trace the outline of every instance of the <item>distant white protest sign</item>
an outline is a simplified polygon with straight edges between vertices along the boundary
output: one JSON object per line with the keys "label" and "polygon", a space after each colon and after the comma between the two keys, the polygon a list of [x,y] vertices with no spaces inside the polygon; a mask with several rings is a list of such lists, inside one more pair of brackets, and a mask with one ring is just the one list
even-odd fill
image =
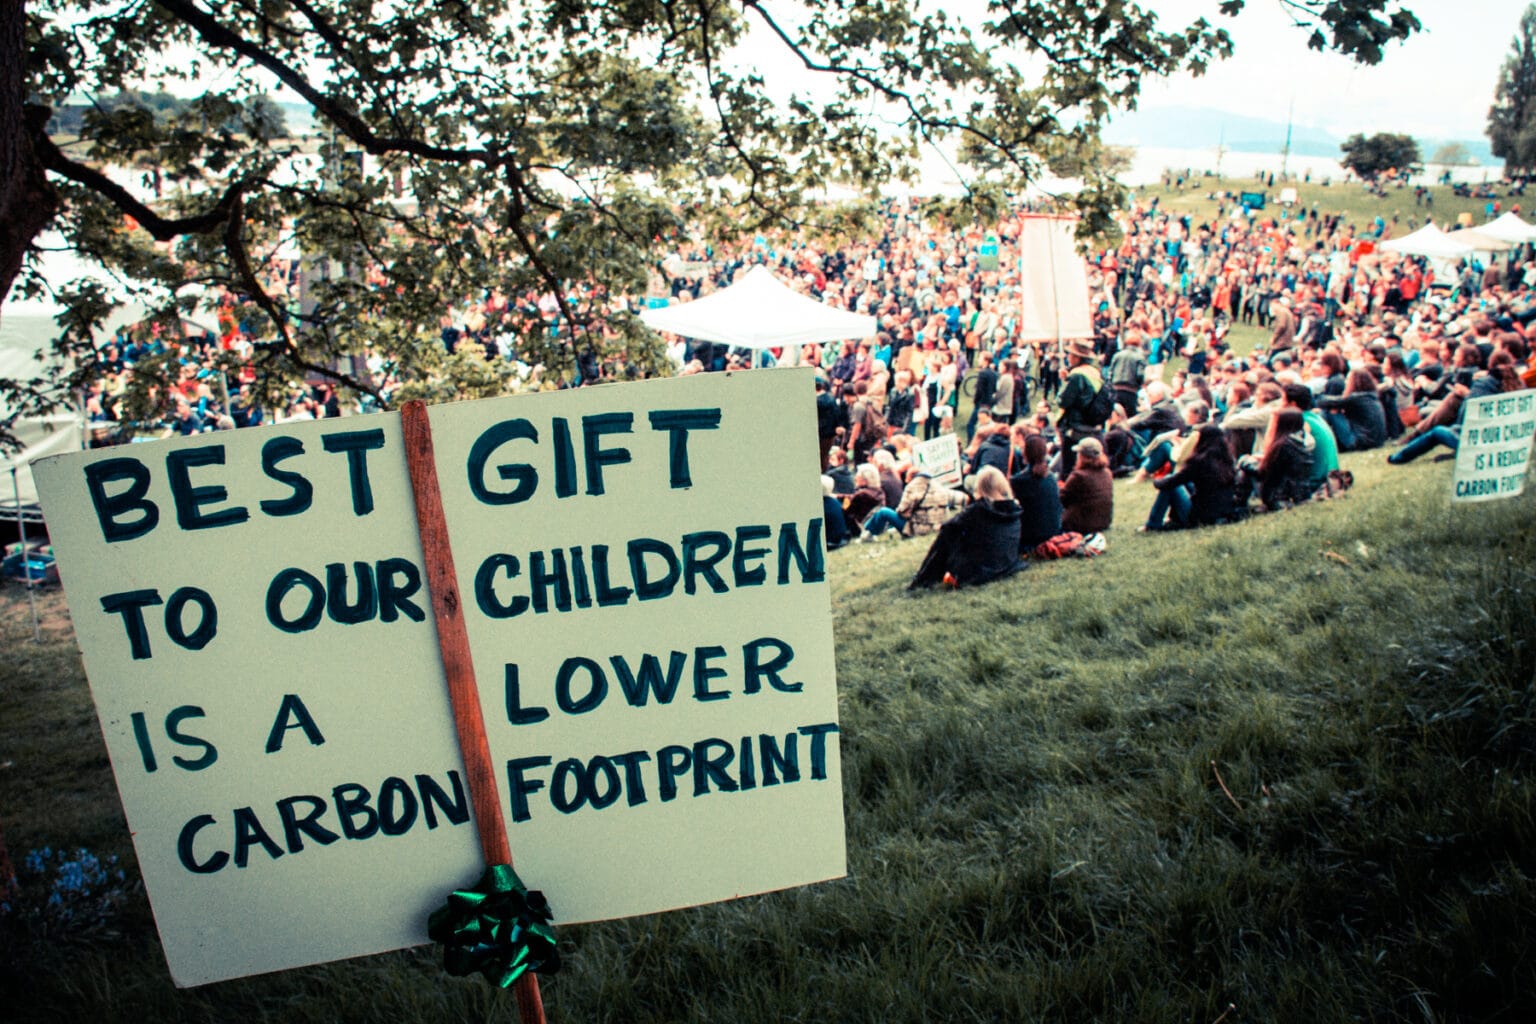
{"label": "distant white protest sign", "polygon": [[951,434],[942,434],[937,437],[915,444],[912,450],[913,464],[919,472],[927,473],[936,482],[946,486],[959,486],[962,482],[961,459],[955,436]]}
{"label": "distant white protest sign", "polygon": [[1532,439],[1536,432],[1536,391],[1527,390],[1467,401],[1453,479],[1453,502],[1477,502],[1517,496],[1523,492],[1532,449]]}
{"label": "distant white protest sign", "polygon": [[[825,581],[810,371],[784,370],[621,385],[433,407],[430,414],[442,499],[510,844],[522,879],[545,892],[561,924],[659,911],[842,876],[845,860],[829,593]],[[230,432],[63,456],[38,464],[37,477],[109,753],[172,975],[190,985],[425,943],[427,915],[483,869],[438,652],[397,414]]]}

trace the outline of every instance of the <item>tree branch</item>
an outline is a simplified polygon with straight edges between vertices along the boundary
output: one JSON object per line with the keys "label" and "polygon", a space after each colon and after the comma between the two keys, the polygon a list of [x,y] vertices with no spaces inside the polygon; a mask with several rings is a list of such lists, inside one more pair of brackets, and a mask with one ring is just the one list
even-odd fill
{"label": "tree branch", "polygon": [[347,136],[371,154],[410,153],[428,159],[454,163],[480,163],[497,167],[507,160],[506,155],[487,150],[438,146],[418,139],[400,136],[380,136],[359,116],[337,99],[316,88],[300,73],[276,55],[227,28],[212,15],[195,6],[190,0],[152,0],[155,4],[187,24],[210,46],[233,51],[269,71],[300,95]]}
{"label": "tree branch", "polygon": [[922,111],[911,93],[894,87],[866,68],[814,61],[789,35],[763,7],[759,0],[745,0],[744,6],[756,12],[792,54],[798,57],[807,70],[850,78],[862,83],[886,98],[905,107],[911,120],[927,132],[932,130],[959,131],[970,134],[998,150],[1014,165],[1026,173],[1031,169],[1013,154],[1013,149],[996,136],[969,123],[949,118],[935,117]]}
{"label": "tree branch", "polygon": [[184,218],[168,219],[135,197],[123,187],[95,168],[75,161],[64,155],[42,128],[33,133],[32,143],[44,167],[101,195],[131,217],[158,241],[166,242],[180,235],[205,233],[213,230],[228,220],[232,206],[236,205],[240,193],[251,184],[244,178],[232,183],[215,204],[204,212]]}

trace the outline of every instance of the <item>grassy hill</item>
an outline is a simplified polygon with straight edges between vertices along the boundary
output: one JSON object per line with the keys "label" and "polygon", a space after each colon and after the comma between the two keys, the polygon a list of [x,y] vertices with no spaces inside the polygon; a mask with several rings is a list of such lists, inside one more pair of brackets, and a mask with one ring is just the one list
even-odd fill
{"label": "grassy hill", "polygon": [[[1536,820],[1533,816],[1536,524],[1533,495],[1471,507],[1448,503],[1450,464],[1426,460],[1398,469],[1374,452],[1345,459],[1358,484],[1341,499],[1203,532],[1136,535],[1152,494],[1122,480],[1108,553],[1095,560],[1040,564],[1010,580],[970,591],[908,595],[903,586],[922,556],[922,542],[857,545],[831,554],[850,874],[843,881],[663,915],[561,930],[567,969],[543,982],[551,1021],[843,1021],[1016,1020],[1217,1022],[1532,1020],[1536,1013],[1536,964],[1530,956],[1536,912]],[[61,600],[50,595],[45,643],[33,645],[25,598],[12,587],[0,605],[0,820],[19,867],[28,850],[80,846],[128,866],[114,906],[70,896],[68,921],[38,906],[45,893],[34,878],[0,921],[0,1006],[15,1021],[369,1021],[516,1020],[509,996],[441,973],[430,949],[380,956],[180,992],[172,988],[161,958]]]}

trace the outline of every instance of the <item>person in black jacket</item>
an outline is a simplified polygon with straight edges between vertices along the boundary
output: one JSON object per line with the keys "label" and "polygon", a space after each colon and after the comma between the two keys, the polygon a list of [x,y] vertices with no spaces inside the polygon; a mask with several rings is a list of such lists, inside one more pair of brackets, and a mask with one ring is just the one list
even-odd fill
{"label": "person in black jacket", "polygon": [[975,437],[978,416],[981,411],[993,412],[992,407],[997,395],[998,373],[993,367],[993,358],[991,352],[983,350],[979,355],[974,394],[974,403],[970,419],[967,425],[967,436]]}
{"label": "person in black jacket", "polygon": [[1348,373],[1343,396],[1322,395],[1316,400],[1316,407],[1323,411],[1329,425],[1333,430],[1340,451],[1359,451],[1379,448],[1385,443],[1387,431],[1385,416],[1374,375],[1368,369],[1356,368]]}
{"label": "person in black jacket", "polygon": [[1284,408],[1272,418],[1262,457],[1256,461],[1249,457],[1244,460],[1244,476],[1239,485],[1239,500],[1245,505],[1254,483],[1258,484],[1259,496],[1264,508],[1271,511],[1307,500],[1312,493],[1313,444],[1307,434],[1300,410]]}
{"label": "person in black jacket", "polygon": [[1092,422],[1089,411],[1098,392],[1106,386],[1093,348],[1088,342],[1074,340],[1067,343],[1067,359],[1069,371],[1059,398],[1060,411],[1056,422],[1062,436],[1059,475],[1064,480],[1070,475],[1075,461],[1075,447],[1082,439],[1102,437],[1102,421]]}
{"label": "person in black jacket", "polygon": [[909,585],[909,590],[945,584],[958,587],[976,585],[1011,575],[1023,566],[1019,553],[1020,508],[1014,500],[1007,480],[1001,471],[989,465],[977,477],[977,499],[941,527],[920,568]]}
{"label": "person in black jacket", "polygon": [[1062,510],[1059,481],[1049,470],[1049,444],[1041,434],[1030,434],[1024,439],[1023,450],[1026,466],[1009,480],[1014,499],[1020,505],[1020,554],[1030,552],[1040,544],[1062,532]]}
{"label": "person in black jacket", "polygon": [[1208,424],[1200,428],[1193,452],[1183,466],[1173,473],[1152,482],[1158,490],[1185,488],[1190,502],[1179,526],[1205,526],[1231,521],[1235,516],[1235,491],[1237,480],[1237,467],[1224,431],[1220,426]]}

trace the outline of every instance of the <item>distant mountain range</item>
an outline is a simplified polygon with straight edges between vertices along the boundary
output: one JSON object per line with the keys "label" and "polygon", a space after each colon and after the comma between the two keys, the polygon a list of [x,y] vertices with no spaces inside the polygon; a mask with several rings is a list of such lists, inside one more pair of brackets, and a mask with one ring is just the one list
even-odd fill
{"label": "distant mountain range", "polygon": [[[1234,152],[1278,153],[1285,144],[1287,126],[1284,122],[1208,109],[1169,106],[1128,112],[1116,117],[1105,134],[1107,141],[1120,145],[1214,150],[1219,144]],[[1343,138],[1312,126],[1294,125],[1291,131],[1290,151],[1293,155],[1338,158]],[[1490,144],[1486,137],[1468,139],[1417,138],[1421,154],[1427,159],[1446,143],[1460,143],[1480,165],[1497,165],[1501,162],[1492,156]],[[1375,129],[1365,129],[1362,133],[1371,134]]]}

